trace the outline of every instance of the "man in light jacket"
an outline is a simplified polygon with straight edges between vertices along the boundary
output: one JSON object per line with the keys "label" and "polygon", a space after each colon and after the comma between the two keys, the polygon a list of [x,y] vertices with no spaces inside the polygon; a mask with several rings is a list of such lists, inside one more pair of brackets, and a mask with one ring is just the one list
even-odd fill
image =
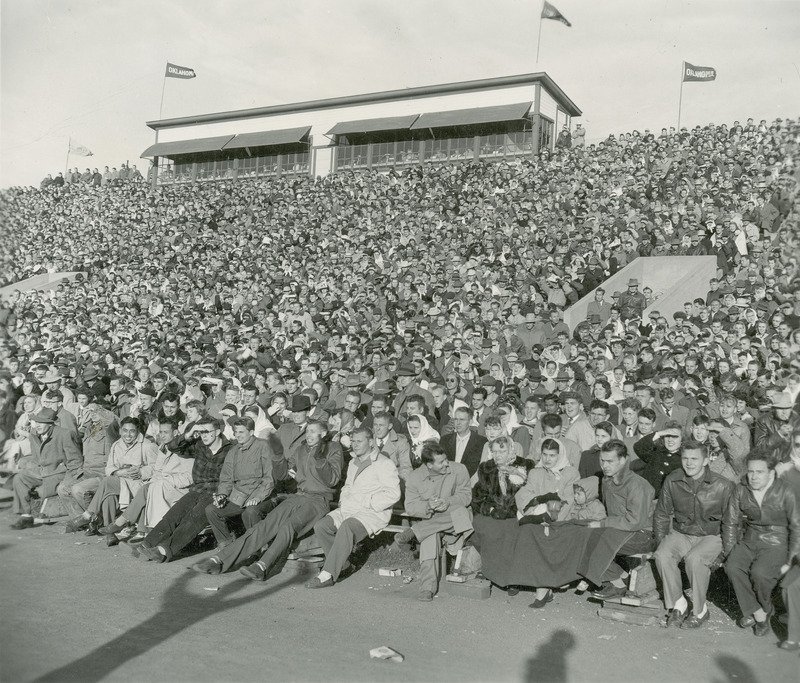
{"label": "man in light jacket", "polygon": [[400,498],[400,481],[397,469],[393,462],[378,452],[372,431],[363,427],[357,427],[351,435],[351,446],[353,458],[349,464],[345,484],[341,492],[339,508],[332,511],[315,524],[314,528],[316,536],[325,553],[326,559],[320,574],[307,584],[305,588],[326,588],[334,585],[356,544],[364,539],[375,535],[388,525],[391,517],[392,507]]}
{"label": "man in light jacket", "polygon": [[449,461],[443,447],[436,443],[427,442],[422,448],[422,466],[412,472],[406,481],[405,511],[409,516],[421,519],[396,537],[395,542],[399,548],[409,550],[411,541],[418,540],[420,551],[420,591],[418,600],[429,603],[438,590],[440,577],[439,562],[442,534],[447,539],[449,553],[456,554],[466,538],[472,531],[472,516],[469,508],[472,498],[469,472],[463,464]]}

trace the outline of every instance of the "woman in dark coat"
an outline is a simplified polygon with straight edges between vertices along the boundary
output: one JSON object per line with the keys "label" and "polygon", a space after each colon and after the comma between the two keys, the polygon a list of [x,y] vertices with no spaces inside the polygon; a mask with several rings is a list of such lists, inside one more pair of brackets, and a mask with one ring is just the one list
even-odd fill
{"label": "woman in dark coat", "polygon": [[502,436],[491,443],[492,459],[482,463],[478,468],[477,481],[473,489],[472,506],[473,513],[497,519],[516,519],[517,513],[515,494],[526,483],[528,471],[534,466],[532,461],[514,455],[514,443],[510,436]]}

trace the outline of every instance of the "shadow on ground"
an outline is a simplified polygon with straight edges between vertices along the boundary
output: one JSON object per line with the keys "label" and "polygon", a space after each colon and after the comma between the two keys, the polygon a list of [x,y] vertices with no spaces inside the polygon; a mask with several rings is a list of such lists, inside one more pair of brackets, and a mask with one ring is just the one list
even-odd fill
{"label": "shadow on ground", "polygon": [[722,671],[724,675],[724,679],[716,679],[716,683],[759,683],[752,669],[748,664],[737,658],[729,655],[718,655],[715,659],[716,663]]}
{"label": "shadow on ground", "polygon": [[564,629],[560,629],[553,632],[548,640],[540,645],[535,655],[528,659],[523,679],[524,683],[564,683],[568,682],[567,667],[567,653],[575,648],[577,642],[575,637],[571,631]]}
{"label": "shadow on ground", "polygon": [[248,592],[246,596],[234,597],[236,593],[248,586],[252,586],[252,582],[243,580],[232,582],[221,587],[218,592],[200,595],[189,592],[188,586],[195,573],[186,572],[176,579],[163,596],[161,607],[158,613],[112,640],[101,645],[86,655],[40,677],[35,681],[43,683],[48,682],[78,681],[88,683],[99,681],[129,661],[136,658],[180,632],[212,615],[270,595],[297,583],[302,583],[305,579],[301,574],[291,575],[286,580],[255,593]]}

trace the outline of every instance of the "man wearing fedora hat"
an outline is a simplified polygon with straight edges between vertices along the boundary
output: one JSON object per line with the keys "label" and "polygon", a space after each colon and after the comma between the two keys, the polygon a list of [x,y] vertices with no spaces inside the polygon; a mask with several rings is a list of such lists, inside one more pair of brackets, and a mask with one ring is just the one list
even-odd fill
{"label": "man wearing fedora hat", "polygon": [[77,418],[79,409],[75,395],[70,388],[64,385],[63,377],[57,369],[49,369],[43,378],[42,383],[46,386],[48,391],[60,391],[63,398],[63,408],[69,411]]}
{"label": "man wearing fedora hat", "polygon": [[275,436],[273,447],[280,451],[284,458],[289,458],[293,450],[305,441],[305,432],[308,421],[308,417],[312,407],[310,398],[305,394],[298,394],[291,397],[287,406],[287,410],[290,415],[290,421],[280,426]]}
{"label": "man wearing fedora hat", "polygon": [[800,427],[800,416],[794,409],[794,405],[789,394],[785,391],[777,393],[772,404],[772,412],[757,420],[754,425],[754,448],[775,448],[784,442],[786,437],[781,434],[789,434]]}
{"label": "man wearing fedora hat", "polygon": [[57,415],[53,409],[43,408],[31,416],[31,430],[30,437],[31,453],[20,461],[19,470],[13,480],[13,511],[20,517],[10,528],[18,530],[34,527],[30,501],[34,489],[42,487],[36,494],[42,500],[55,495],[59,483],[67,477],[71,480],[76,480],[82,464],[82,456],[71,434],[66,430],[56,425]]}
{"label": "man wearing fedora hat", "polygon": [[93,365],[87,365],[82,372],[82,383],[88,386],[93,392],[95,396],[104,397],[110,393],[107,386],[100,376],[97,368]]}
{"label": "man wearing fedora hat", "polygon": [[620,295],[618,303],[622,320],[624,321],[641,318],[642,313],[647,305],[646,299],[643,294],[639,291],[639,281],[635,278],[631,278],[628,282],[626,292]]}
{"label": "man wearing fedora hat", "polygon": [[406,404],[410,396],[419,395],[424,398],[428,415],[432,415],[435,409],[435,405],[432,395],[417,383],[417,372],[412,364],[403,364],[398,368],[396,381],[399,391],[393,402],[392,407],[395,416],[399,419],[403,419],[406,414]]}
{"label": "man wearing fedora hat", "polygon": [[80,449],[80,441],[77,421],[74,414],[65,409],[63,404],[64,398],[61,391],[48,389],[42,394],[41,403],[43,407],[49,408],[56,412],[56,425],[66,430],[73,435],[75,441]]}

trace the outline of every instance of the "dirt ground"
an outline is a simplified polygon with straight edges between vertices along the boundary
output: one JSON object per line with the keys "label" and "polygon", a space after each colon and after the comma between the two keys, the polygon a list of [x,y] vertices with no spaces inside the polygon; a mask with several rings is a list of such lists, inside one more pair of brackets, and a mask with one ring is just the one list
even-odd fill
{"label": "dirt ground", "polygon": [[[254,583],[237,574],[207,577],[187,570],[197,558],[186,557],[167,565],[134,561],[125,545],[107,549],[102,539],[63,534],[63,522],[15,533],[7,527],[14,517],[5,509],[0,515],[0,588],[4,606],[0,637],[2,681],[499,681],[698,681],[742,683],[800,681],[799,655],[778,650],[775,635],[760,639],[737,628],[731,617],[715,605],[707,628],[691,632],[610,622],[596,616],[596,605],[570,591],[561,593],[543,610],[530,610],[531,594],[524,591],[512,598],[496,588],[489,600],[480,601],[443,594],[431,603],[417,602],[417,583],[404,584],[402,578],[378,577],[373,562],[331,589],[308,591],[302,586],[308,577],[289,570],[265,583]],[[369,649],[386,644],[405,655],[402,664],[369,659]]]}

